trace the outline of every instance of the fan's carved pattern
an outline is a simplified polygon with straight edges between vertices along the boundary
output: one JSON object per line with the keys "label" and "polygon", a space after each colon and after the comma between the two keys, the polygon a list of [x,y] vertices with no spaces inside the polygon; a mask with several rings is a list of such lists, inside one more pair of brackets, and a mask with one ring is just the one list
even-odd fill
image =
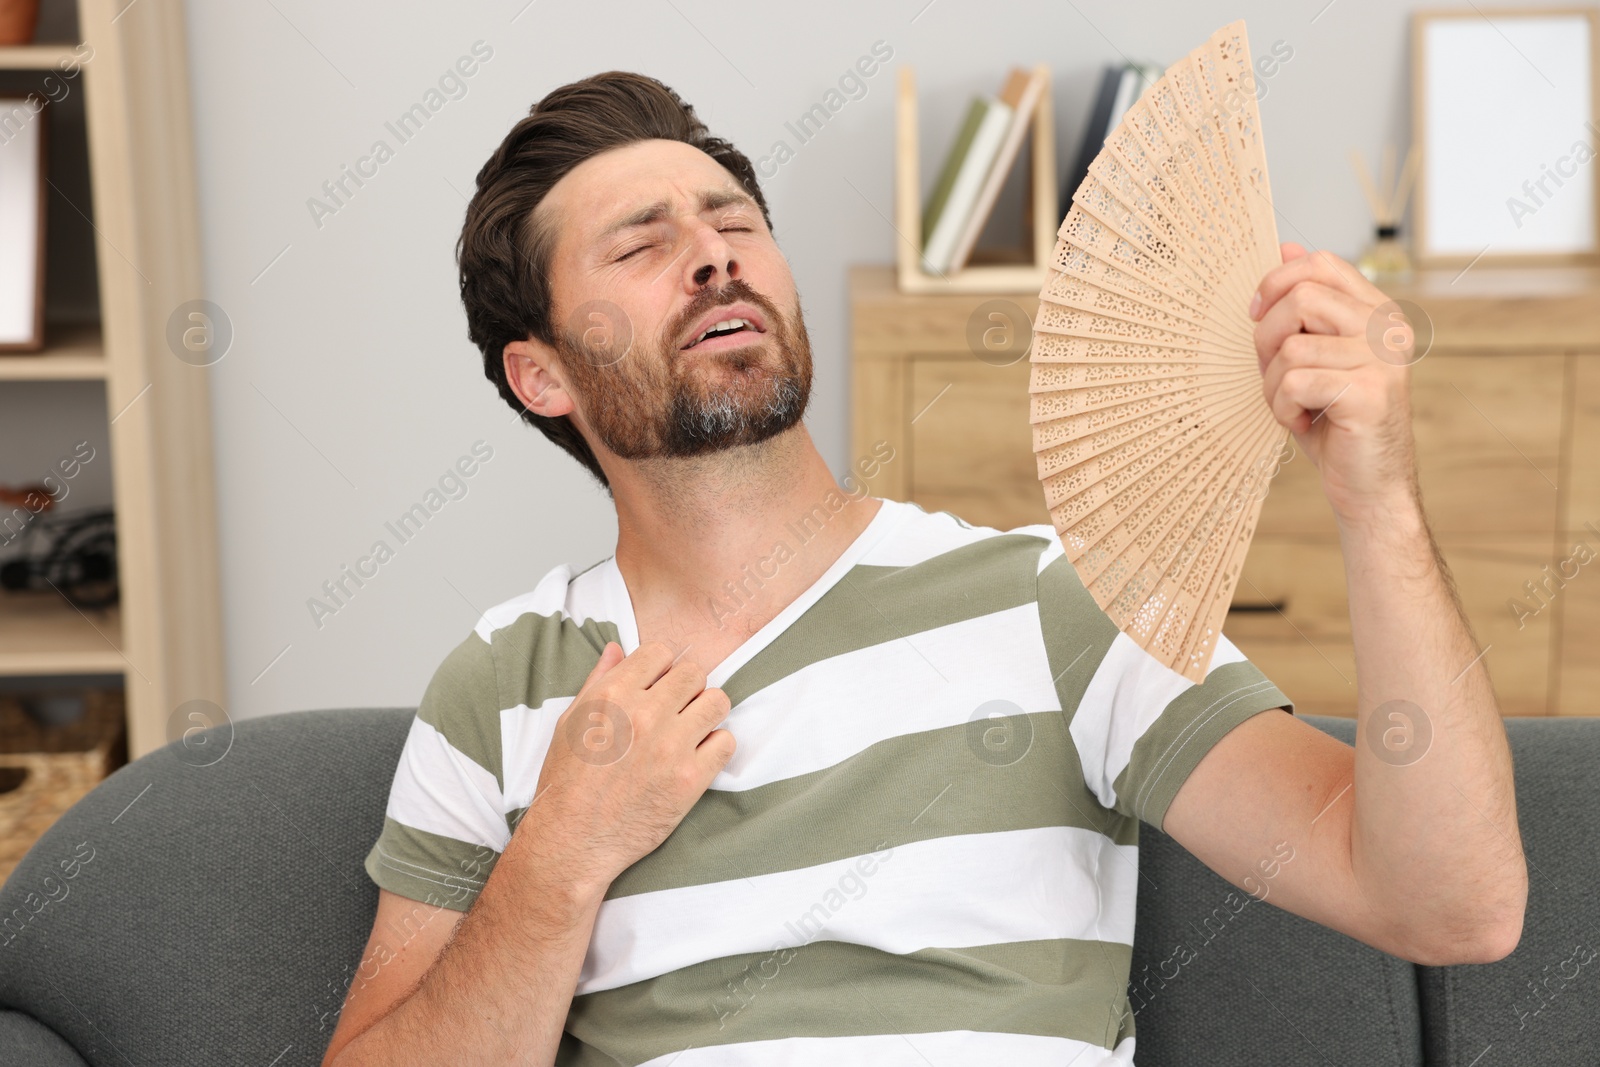
{"label": "fan's carved pattern", "polygon": [[1086,589],[1125,633],[1164,662],[1195,682],[1205,677],[1285,434],[1265,404],[1247,303],[1262,274],[1281,261],[1244,24],[1236,21],[1174,65],[1129,108],[1092,163],[1061,224],[1032,330],[1029,413],[1039,477],[1054,526]]}

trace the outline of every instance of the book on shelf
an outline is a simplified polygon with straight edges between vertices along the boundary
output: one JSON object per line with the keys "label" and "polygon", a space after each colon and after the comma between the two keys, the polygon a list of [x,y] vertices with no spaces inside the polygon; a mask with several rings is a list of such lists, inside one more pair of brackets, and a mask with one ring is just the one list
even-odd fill
{"label": "book on shelf", "polygon": [[1001,145],[963,225],[947,269],[959,270],[965,267],[975,244],[993,210],[997,197],[1019,154],[1024,136],[1028,132],[1046,80],[1042,72],[1013,67],[998,98],[1013,110]]}
{"label": "book on shelf", "polygon": [[1013,114],[1012,106],[997,97],[979,96],[973,98],[962,126],[947,156],[923,221],[924,236],[921,266],[925,272],[942,276],[949,268],[954,251],[979,196],[985,179],[1001,148]]}
{"label": "book on shelf", "polygon": [[987,108],[981,97],[973,97],[923,210],[919,247],[926,248],[934,227],[943,211],[961,164],[968,151],[986,112]]}
{"label": "book on shelf", "polygon": [[1109,65],[1103,70],[1098,90],[1090,112],[1074,167],[1066,176],[1060,200],[1064,211],[1072,202],[1072,196],[1087,175],[1090,164],[1103,146],[1106,138],[1116,126],[1129,107],[1140,98],[1145,90],[1162,76],[1164,69],[1154,64],[1128,62]]}

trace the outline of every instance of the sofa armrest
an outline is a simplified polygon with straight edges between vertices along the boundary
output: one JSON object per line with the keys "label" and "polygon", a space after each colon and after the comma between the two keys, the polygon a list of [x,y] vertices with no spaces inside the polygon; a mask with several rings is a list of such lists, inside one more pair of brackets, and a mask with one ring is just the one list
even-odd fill
{"label": "sofa armrest", "polygon": [[30,1016],[16,1011],[0,1010],[0,1067],[89,1067],[86,1063],[62,1037]]}

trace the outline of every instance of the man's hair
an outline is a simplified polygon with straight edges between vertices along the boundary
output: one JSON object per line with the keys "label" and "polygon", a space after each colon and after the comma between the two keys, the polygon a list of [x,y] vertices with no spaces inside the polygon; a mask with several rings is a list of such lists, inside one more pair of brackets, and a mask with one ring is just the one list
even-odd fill
{"label": "man's hair", "polygon": [[633,72],[609,71],[557,88],[545,96],[511,130],[480,170],[456,250],[469,336],[482,352],[485,375],[495,384],[502,398],[548,438],[580,461],[610,493],[609,483],[590,447],[567,416],[545,417],[527,410],[511,388],[502,359],[506,343],[533,338],[556,347],[562,326],[551,319],[550,259],[555,245],[554,219],[534,220],[535,209],[555,184],[573,168],[600,152],[649,139],[677,140],[699,149],[725,168],[756,201],[770,230],[771,218],[750,160],[727,141],[711,136],[690,105],[659,80]]}

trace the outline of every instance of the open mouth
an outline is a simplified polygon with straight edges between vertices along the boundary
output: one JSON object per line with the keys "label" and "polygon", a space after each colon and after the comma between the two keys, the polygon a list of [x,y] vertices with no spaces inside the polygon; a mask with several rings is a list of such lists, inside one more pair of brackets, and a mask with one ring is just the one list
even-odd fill
{"label": "open mouth", "polygon": [[715,324],[692,343],[685,346],[684,351],[733,347],[748,343],[763,332],[749,319],[735,317]]}

